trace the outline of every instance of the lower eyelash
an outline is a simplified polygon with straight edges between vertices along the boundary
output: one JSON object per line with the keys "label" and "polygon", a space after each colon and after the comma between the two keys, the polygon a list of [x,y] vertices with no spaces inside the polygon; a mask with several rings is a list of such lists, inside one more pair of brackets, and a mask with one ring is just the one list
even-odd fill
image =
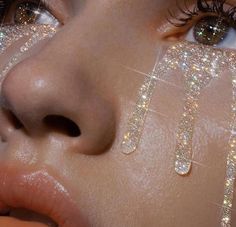
{"label": "lower eyelash", "polygon": [[235,27],[236,22],[236,6],[230,7],[226,7],[229,9],[225,9],[226,1],[227,0],[213,0],[209,1],[203,0],[197,0],[197,1],[194,7],[190,8],[190,3],[186,0],[184,0],[184,4],[180,5],[177,1],[177,7],[179,11],[182,15],[181,16],[177,16],[171,11],[169,11],[169,15],[167,19],[170,23],[177,27],[181,27],[184,26],[196,16],[197,16],[201,13],[212,13],[227,20],[232,27]]}

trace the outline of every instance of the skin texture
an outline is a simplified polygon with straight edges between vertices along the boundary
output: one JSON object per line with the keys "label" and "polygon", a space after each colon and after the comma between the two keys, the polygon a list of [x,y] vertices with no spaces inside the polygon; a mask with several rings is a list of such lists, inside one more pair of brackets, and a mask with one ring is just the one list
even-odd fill
{"label": "skin texture", "polygon": [[[220,79],[214,82],[201,94],[200,111],[196,124],[194,139],[194,164],[190,176],[180,177],[174,172],[175,144],[175,134],[182,111],[184,92],[180,71],[167,76],[167,80],[178,87],[159,82],[157,86],[146,122],[139,149],[129,156],[122,154],[121,149],[122,136],[125,131],[128,117],[133,109],[139,88],[143,81],[144,76],[126,68],[130,67],[146,73],[152,70],[156,57],[157,49],[161,47],[166,29],[164,16],[169,6],[173,6],[173,2],[148,0],[105,0],[87,1],[73,0],[60,3],[59,16],[63,25],[55,37],[34,50],[31,56],[20,63],[11,70],[2,84],[2,96],[6,102],[8,111],[0,109],[0,131],[5,138],[1,145],[0,161],[6,165],[13,165],[25,169],[46,169],[70,189],[75,201],[92,227],[140,227],[144,226],[173,227],[187,226],[198,227],[212,227],[219,226],[220,214],[220,207],[223,197],[223,188],[227,150],[228,129],[230,117],[230,81],[226,74]],[[82,134],[78,137],[72,137],[54,127],[50,127],[42,120],[49,115],[60,115],[72,120],[79,126]],[[17,129],[8,112],[13,113],[24,126]],[[236,226],[235,212],[233,212],[232,226]]]}

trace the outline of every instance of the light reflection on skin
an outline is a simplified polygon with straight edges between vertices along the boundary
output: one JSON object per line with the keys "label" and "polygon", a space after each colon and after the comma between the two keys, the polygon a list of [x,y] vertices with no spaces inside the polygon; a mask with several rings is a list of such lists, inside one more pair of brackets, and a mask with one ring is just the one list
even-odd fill
{"label": "light reflection on skin", "polygon": [[[67,96],[59,95],[60,105],[70,113],[65,106],[73,96],[81,97],[77,90],[71,85],[71,80],[75,85],[84,82],[81,77],[86,78],[86,83],[92,84],[97,96],[103,95],[108,100],[115,103],[111,109],[116,112],[117,116],[121,115],[117,135],[110,149],[104,149],[103,155],[82,155],[80,147],[75,149],[70,147],[70,138],[58,137],[56,133],[51,135],[55,142],[59,139],[62,145],[54,150],[49,150],[47,136],[41,142],[42,149],[35,148],[37,139],[28,137],[22,133],[21,137],[15,134],[20,144],[21,139],[32,141],[28,145],[29,151],[37,157],[34,161],[35,165],[41,162],[47,162],[57,171],[63,175],[67,182],[77,195],[76,202],[84,209],[94,226],[114,226],[114,222],[118,226],[156,226],[157,222],[160,227],[183,226],[217,226],[218,210],[211,207],[214,201],[221,203],[225,161],[222,157],[226,152],[217,146],[218,155],[205,160],[198,152],[194,157],[195,162],[202,164],[196,167],[196,172],[182,185],[183,181],[173,174],[174,130],[183,105],[179,101],[184,89],[175,84],[175,81],[161,81],[153,98],[153,102],[150,107],[150,112],[157,111],[162,114],[150,114],[145,125],[143,140],[139,151],[131,157],[123,157],[121,153],[119,138],[127,123],[122,117],[128,115],[133,107],[130,103],[134,103],[139,85],[142,83],[143,77],[138,77],[136,71],[127,70],[122,67],[112,67],[110,61],[117,62],[121,65],[127,65],[132,69],[138,69],[145,74],[150,71],[152,66],[158,39],[154,31],[146,31],[146,23],[152,20],[159,10],[163,10],[171,2],[152,1],[128,1],[86,3],[85,11],[79,17],[72,21],[59,36],[37,55],[33,57],[31,62],[37,60],[38,64],[43,66],[43,78],[46,84],[50,73],[53,74],[53,80],[58,81],[67,92]],[[206,141],[210,148],[211,144],[225,144],[225,132],[213,125],[216,116],[220,116],[219,125],[226,129],[228,125],[225,123],[226,111],[222,114],[219,107],[219,112],[213,113],[214,117],[209,119],[209,124],[223,135],[221,140],[216,141],[214,136],[210,133],[206,136],[203,131],[198,134],[199,141]],[[75,112],[80,116],[81,110],[75,108],[82,98],[73,100]],[[200,146],[200,150],[205,156],[211,152]],[[204,126],[202,114],[197,127]],[[14,160],[19,151],[15,151],[9,160]],[[88,110],[87,106],[83,106],[83,111],[87,114],[93,110]],[[215,173],[215,163],[223,168]],[[173,103],[169,110],[165,109],[166,103]],[[13,145],[11,149],[7,149],[6,153],[13,153]],[[56,103],[49,103],[45,101],[46,106],[52,106]],[[202,108],[206,108],[209,104],[206,100]],[[93,144],[98,146],[102,142],[98,140]],[[17,87],[16,91],[21,95],[21,88]],[[212,166],[209,171],[202,166]],[[88,94],[84,92],[83,100],[87,98]],[[58,156],[55,161],[51,152]],[[215,179],[214,182],[206,183],[209,179]],[[108,10],[109,14],[104,14],[104,8]],[[23,81],[23,87],[28,87],[27,83]],[[50,160],[42,160],[46,155]],[[96,135],[87,141],[92,142]],[[146,36],[151,33],[153,34],[152,38]],[[116,14],[118,5],[120,14]],[[48,109],[43,109],[47,113],[51,113]],[[206,110],[206,116],[212,110]],[[195,189],[199,185],[199,194]],[[84,118],[88,123],[91,118]],[[98,105],[97,109],[106,107]],[[94,6],[98,10],[94,14]],[[150,38],[155,41],[150,44]],[[50,66],[44,66],[50,61]],[[122,99],[128,102],[118,102]],[[17,72],[23,76],[24,72]],[[154,133],[154,136],[150,135],[150,131]],[[52,57],[56,62],[51,62]],[[187,211],[192,210],[192,215]],[[141,15],[138,21],[137,15]],[[87,129],[84,125],[81,129]],[[14,145],[14,139],[10,142]],[[78,5],[78,1],[73,2]],[[94,128],[99,127],[94,124]],[[132,36],[132,42],[129,41]],[[120,113],[117,109],[121,109]]]}
{"label": "light reflection on skin", "polygon": [[[155,74],[147,75],[139,91],[137,101],[134,112],[132,113],[128,123],[128,128],[122,143],[125,154],[129,154],[137,150],[147,113],[157,82],[156,78],[165,78],[166,74],[171,70],[181,69],[180,73],[185,78],[184,85],[185,89],[184,106],[184,110],[179,124],[177,133],[175,171],[180,175],[185,175],[189,174],[192,166],[193,148],[193,137],[195,130],[195,126],[199,109],[199,100],[201,96],[202,90],[209,86],[213,79],[218,79],[228,67],[231,75],[235,73],[235,68],[236,54],[232,51],[221,51],[221,50],[198,45],[194,45],[190,43],[180,43],[167,48],[167,52],[162,59],[158,61],[154,68]],[[231,226],[231,209],[233,201],[233,197],[236,174],[236,156],[234,148],[236,143],[234,131],[235,125],[235,87],[236,81],[234,76],[232,76],[233,93],[232,104],[232,119],[229,125],[231,132],[229,140],[229,151],[226,164],[226,171],[225,190],[222,208],[221,226]]]}
{"label": "light reflection on skin", "polygon": [[0,80],[3,81],[5,76],[16,64],[20,62],[21,59],[24,55],[27,52],[41,41],[47,38],[53,37],[53,36],[56,32],[56,28],[52,27],[53,26],[45,25],[31,26],[25,25],[27,26],[15,26],[13,29],[12,26],[7,27],[3,27],[1,30],[3,34],[2,40],[3,46],[2,50],[3,54],[7,49],[8,48],[16,42],[25,37],[28,37],[28,40],[21,45],[19,49],[13,54],[12,55],[9,61],[3,68],[0,75]]}

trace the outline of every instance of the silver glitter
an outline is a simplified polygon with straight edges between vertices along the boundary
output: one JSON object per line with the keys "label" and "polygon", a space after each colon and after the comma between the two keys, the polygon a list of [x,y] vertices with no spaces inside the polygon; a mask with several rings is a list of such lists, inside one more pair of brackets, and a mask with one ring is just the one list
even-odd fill
{"label": "silver glitter", "polygon": [[139,98],[134,112],[130,117],[128,131],[124,136],[123,145],[125,145],[125,153],[131,153],[137,148],[144,122],[149,106],[151,98],[157,82],[156,78],[164,78],[168,72],[172,70],[179,69],[183,72],[185,92],[184,109],[179,125],[177,135],[175,170],[178,174],[183,175],[188,174],[191,168],[192,152],[192,142],[194,130],[194,125],[198,111],[199,104],[198,103],[202,90],[208,86],[212,80],[218,78],[223,71],[229,69],[232,73],[232,102],[231,106],[232,118],[230,125],[229,152],[228,153],[226,165],[226,175],[224,187],[224,197],[222,206],[221,227],[231,227],[231,222],[234,188],[236,176],[236,55],[234,51],[217,49],[213,47],[186,42],[182,42],[174,45],[169,48],[164,56],[155,69],[153,74],[149,75],[145,80],[139,92]]}
{"label": "silver glitter", "polygon": [[122,153],[129,154],[137,149],[141,136],[142,131],[153,93],[157,84],[158,80],[166,76],[168,72],[178,69],[182,70],[184,75],[186,92],[185,106],[178,133],[178,143],[176,147],[176,171],[180,174],[186,174],[190,169],[191,163],[192,147],[191,149],[194,122],[198,107],[197,99],[200,94],[200,90],[210,82],[211,78],[218,77],[221,65],[221,51],[217,50],[212,53],[212,48],[201,45],[195,45],[187,42],[183,42],[174,45],[168,48],[164,56],[160,61],[159,57],[154,67],[153,71],[145,78],[144,82],[139,91],[137,103],[134,111],[129,119],[128,128],[123,138],[122,147]]}
{"label": "silver glitter", "polygon": [[205,46],[186,43],[180,43],[171,48],[170,47],[170,52],[171,58],[168,58],[170,62],[174,61],[183,73],[184,77],[185,97],[183,113],[179,125],[177,135],[176,153],[175,170],[178,174],[183,175],[188,174],[191,168],[192,150],[192,143],[194,131],[194,126],[199,106],[199,100],[201,92],[211,81],[213,79],[218,77],[225,65],[224,58],[223,59],[224,53],[219,50],[214,50],[210,47]]}
{"label": "silver glitter", "polygon": [[235,135],[236,129],[236,76],[236,57],[235,53],[231,52],[228,52],[227,55],[228,63],[228,67],[232,73],[231,77],[232,85],[232,101],[231,108],[232,118],[230,126],[230,137],[228,142],[229,146],[229,150],[226,163],[226,176],[224,188],[224,195],[222,207],[222,211],[221,226],[224,227],[230,227],[231,225],[232,210],[234,191],[234,187],[236,175],[236,133]]}
{"label": "silver glitter", "polygon": [[122,145],[122,152],[125,154],[130,154],[136,150],[138,146],[139,142],[142,132],[145,120],[149,107],[153,93],[155,89],[158,78],[164,73],[164,69],[160,67],[158,67],[159,57],[161,55],[162,51],[161,49],[158,53],[158,55],[157,60],[153,69],[151,73],[148,74],[145,79],[143,84],[140,89],[138,94],[138,98],[135,109],[130,118],[129,117],[128,128],[123,138]]}
{"label": "silver glitter", "polygon": [[13,67],[20,61],[20,57],[31,48],[40,41],[46,38],[52,37],[56,32],[56,28],[51,26],[52,25],[20,25],[18,26],[4,26],[0,28],[0,54],[3,54],[6,50],[9,47],[14,43],[23,38],[28,37],[29,37],[27,41],[22,45],[17,53],[15,53],[4,67],[0,74],[0,83],[4,80],[5,76],[9,71],[12,67]]}

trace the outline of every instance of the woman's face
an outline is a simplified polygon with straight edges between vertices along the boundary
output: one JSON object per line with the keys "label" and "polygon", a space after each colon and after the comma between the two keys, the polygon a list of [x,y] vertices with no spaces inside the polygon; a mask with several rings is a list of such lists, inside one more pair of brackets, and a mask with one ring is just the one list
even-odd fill
{"label": "woman's face", "polygon": [[[60,23],[57,33],[51,38],[41,42],[28,51],[30,55],[10,70],[1,84],[1,98],[4,103],[0,113],[0,129],[2,140],[0,154],[0,179],[4,188],[0,191],[0,199],[4,203],[2,207],[9,206],[13,217],[26,220],[22,225],[27,227],[29,219],[36,221],[31,212],[11,207],[23,208],[45,214],[59,223],[64,221],[68,227],[90,226],[101,227],[148,226],[168,227],[179,226],[207,227],[219,225],[223,195],[227,146],[227,131],[230,118],[230,82],[224,77],[212,83],[210,87],[201,94],[199,115],[196,122],[193,146],[194,150],[194,165],[190,174],[184,177],[178,176],[174,170],[176,132],[183,107],[184,88],[181,73],[177,71],[166,78],[168,82],[159,82],[154,92],[138,149],[128,156],[122,153],[122,139],[127,127],[128,119],[136,103],[138,91],[146,76],[153,68],[158,50],[169,41],[182,41],[194,22],[188,23],[188,26],[176,27],[165,19],[169,9],[180,13],[174,0],[98,0],[94,1],[78,0],[48,0],[49,9],[45,7]],[[14,15],[19,1],[13,1],[6,17],[9,21]],[[19,226],[5,217],[0,218],[0,225]],[[236,219],[232,219],[232,226],[236,226]],[[6,51],[6,55],[10,60],[10,54]],[[41,217],[38,222],[43,222]],[[197,3],[192,1],[193,6]]]}

